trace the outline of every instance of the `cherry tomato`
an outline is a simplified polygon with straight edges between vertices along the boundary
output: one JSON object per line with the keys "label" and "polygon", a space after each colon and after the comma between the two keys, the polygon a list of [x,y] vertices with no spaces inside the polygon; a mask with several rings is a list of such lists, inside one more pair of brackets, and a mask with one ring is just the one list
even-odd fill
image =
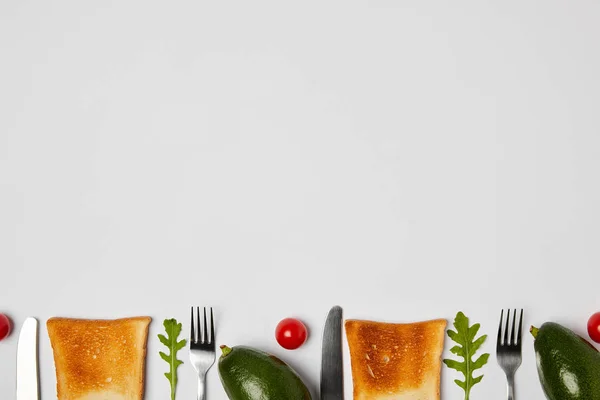
{"label": "cherry tomato", "polygon": [[286,318],[279,322],[275,331],[276,341],[284,348],[290,350],[297,349],[303,344],[304,344],[307,338],[307,328],[301,321],[291,318]]}
{"label": "cherry tomato", "polygon": [[599,343],[600,343],[600,312],[596,312],[598,313],[593,314],[588,321],[588,333],[590,337],[594,342]]}
{"label": "cherry tomato", "polygon": [[11,329],[11,326],[9,318],[5,315],[4,314],[0,314],[0,340],[2,340],[7,337],[10,333]]}

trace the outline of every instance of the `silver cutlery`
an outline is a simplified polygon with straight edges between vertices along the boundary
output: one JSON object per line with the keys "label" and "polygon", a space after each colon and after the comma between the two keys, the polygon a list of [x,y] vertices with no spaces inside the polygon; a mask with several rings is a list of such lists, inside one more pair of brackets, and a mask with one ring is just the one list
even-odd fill
{"label": "silver cutlery", "polygon": [[196,307],[196,318],[194,318],[194,306],[191,309],[191,322],[190,345],[189,350],[191,363],[198,374],[198,400],[206,400],[206,375],[208,371],[214,363],[216,358],[216,352],[214,326],[214,320],[212,306],[210,309],[210,334],[209,336],[208,328],[206,307],[204,307],[203,316],[203,323],[201,322],[199,307]]}
{"label": "silver cutlery", "polygon": [[344,394],[343,364],[342,347],[342,322],[343,312],[341,307],[335,306],[330,310],[326,320],[323,336],[322,349],[320,400],[344,400]]}
{"label": "silver cutlery", "polygon": [[510,322],[511,313],[509,308],[506,314],[506,318],[504,318],[504,309],[501,313],[497,341],[497,362],[505,373],[507,378],[508,394],[508,400],[514,400],[514,380],[515,374],[522,361],[522,332],[523,310],[521,309],[517,328],[517,310],[515,309],[512,316],[512,325]]}
{"label": "silver cutlery", "polygon": [[39,400],[38,351],[38,321],[31,317],[26,319],[22,326],[19,337],[17,352],[17,377],[16,400]]}

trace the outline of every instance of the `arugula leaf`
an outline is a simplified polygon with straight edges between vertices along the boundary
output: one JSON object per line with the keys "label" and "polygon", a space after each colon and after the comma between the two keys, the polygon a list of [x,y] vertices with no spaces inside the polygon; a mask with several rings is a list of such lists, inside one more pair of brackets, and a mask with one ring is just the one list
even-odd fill
{"label": "arugula leaf", "polygon": [[462,312],[458,312],[454,321],[454,326],[457,331],[448,330],[448,335],[452,340],[458,344],[450,349],[450,352],[462,358],[463,361],[448,359],[443,360],[447,367],[454,369],[462,373],[465,377],[465,381],[457,380],[453,381],[465,391],[465,400],[469,400],[470,391],[475,384],[481,382],[483,375],[473,377],[473,372],[478,369],[482,368],[487,362],[490,355],[487,353],[483,354],[473,362],[472,358],[486,340],[487,335],[483,335],[475,339],[480,327],[479,322],[469,327],[469,320]]}
{"label": "arugula leaf", "polygon": [[177,383],[177,367],[184,363],[177,359],[177,352],[186,346],[187,341],[184,339],[178,342],[177,340],[182,328],[182,324],[178,323],[176,319],[165,319],[163,323],[167,334],[166,338],[162,333],[158,335],[160,342],[164,345],[169,348],[170,352],[168,355],[163,352],[159,352],[161,358],[169,364],[170,368],[169,372],[165,373],[166,378],[169,380],[171,388],[171,400],[175,400],[175,391]]}

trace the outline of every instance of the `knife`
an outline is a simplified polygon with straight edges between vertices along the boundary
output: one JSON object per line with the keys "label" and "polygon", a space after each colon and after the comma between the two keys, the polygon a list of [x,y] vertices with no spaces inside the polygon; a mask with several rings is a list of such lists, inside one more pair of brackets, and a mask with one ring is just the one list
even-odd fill
{"label": "knife", "polygon": [[323,337],[322,350],[321,377],[321,400],[344,400],[344,394],[343,364],[342,349],[342,307],[336,306],[330,310],[326,320]]}
{"label": "knife", "polygon": [[17,355],[17,383],[16,400],[39,400],[38,360],[38,321],[31,317],[26,319],[21,328],[18,344]]}

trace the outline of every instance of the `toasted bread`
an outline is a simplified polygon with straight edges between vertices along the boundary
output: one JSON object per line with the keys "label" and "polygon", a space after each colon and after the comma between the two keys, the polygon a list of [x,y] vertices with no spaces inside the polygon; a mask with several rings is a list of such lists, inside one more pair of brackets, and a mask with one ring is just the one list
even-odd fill
{"label": "toasted bread", "polygon": [[54,354],[57,380],[57,392],[58,400],[142,400],[144,389],[145,358],[148,330],[151,319],[147,316],[113,320],[92,320],[61,318],[52,318],[47,321],[47,327]]}
{"label": "toasted bread", "polygon": [[345,322],[346,333],[350,349],[354,394],[354,400],[440,400],[440,390],[441,357],[443,352],[446,321],[442,319],[408,324],[396,324],[354,320],[349,320]]}

